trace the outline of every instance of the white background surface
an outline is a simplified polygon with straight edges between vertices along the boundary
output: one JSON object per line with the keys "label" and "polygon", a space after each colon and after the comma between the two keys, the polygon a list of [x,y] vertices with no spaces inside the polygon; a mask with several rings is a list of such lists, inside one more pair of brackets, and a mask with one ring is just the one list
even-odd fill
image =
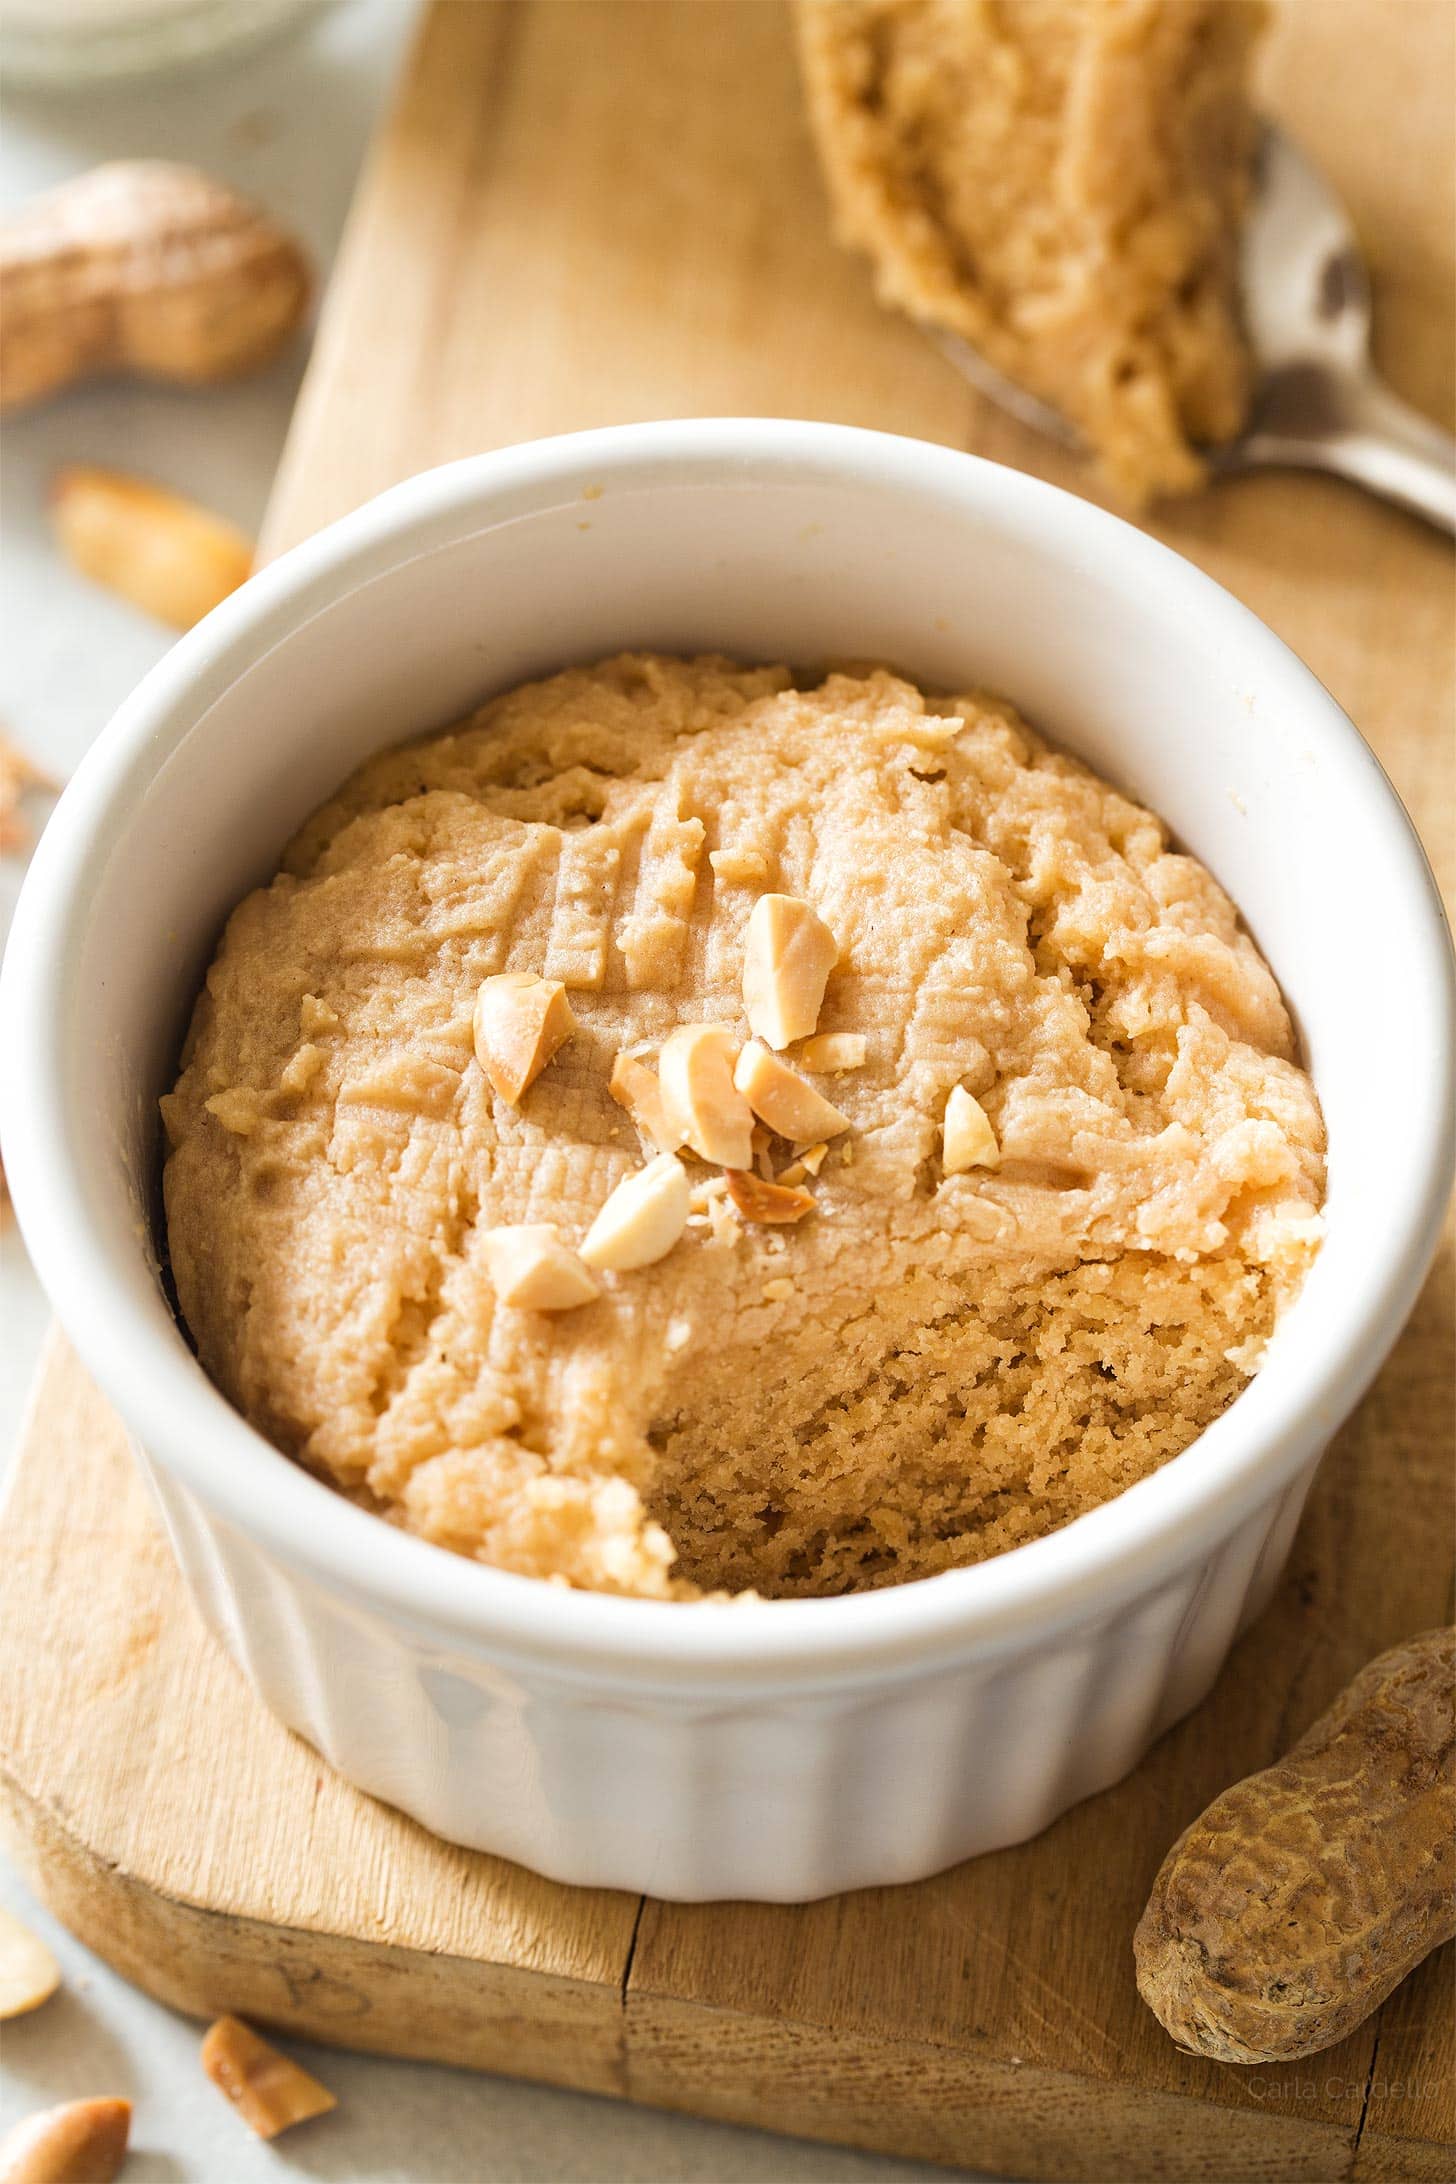
{"label": "white background surface", "polygon": [[[298,2050],[338,2096],[339,2112],[269,2147],[253,2141],[197,2067],[198,2027],[133,1992],[37,1908],[13,1872],[0,1863],[0,1897],[50,1940],[65,1968],[65,1990],[35,2015],[6,2026],[0,2082],[0,2120],[83,2094],[123,2093],[137,2104],[126,2184],[242,2184],[302,2177],[380,2184],[515,2184],[515,2180],[797,2184],[887,2184],[944,2174],[914,2164],[820,2148],[486,2077],[321,2051]],[[257,380],[200,396],[116,387],[80,392],[6,427],[0,476],[0,576],[3,580],[0,716],[4,731],[59,776],[68,774],[116,705],[167,646],[166,632],[68,572],[51,547],[44,510],[48,479],[66,461],[97,461],[158,477],[254,529],[264,506],[303,364],[301,350]],[[0,140],[0,206],[9,209],[36,190],[110,156],[160,155],[195,160],[261,197],[301,231],[325,266],[336,243],[368,129],[410,28],[412,0],[354,0],[313,27],[250,58],[159,83],[69,95],[16,93],[5,102]],[[8,1463],[47,1315],[12,1224],[0,1240],[0,1450]],[[8,916],[21,868],[9,859],[0,878],[0,913]]]}

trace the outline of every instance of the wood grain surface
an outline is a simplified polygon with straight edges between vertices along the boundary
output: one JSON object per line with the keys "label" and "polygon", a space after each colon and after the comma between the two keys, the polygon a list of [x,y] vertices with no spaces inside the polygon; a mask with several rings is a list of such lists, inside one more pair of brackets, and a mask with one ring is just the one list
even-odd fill
{"label": "wood grain surface", "polygon": [[[58,1342],[36,1392],[0,1556],[0,1778],[12,1836],[38,1888],[78,1933],[150,1991],[188,2011],[233,2010],[347,2045],[439,2058],[844,2142],[1046,2178],[1438,2179],[1452,2173],[1454,2052],[1450,1951],[1430,1960],[1357,2035],[1308,2063],[1249,2072],[1180,2056],[1135,1996],[1130,1934],[1163,1850],[1213,1793],[1282,1750],[1373,1652],[1451,1614],[1451,1259],[1445,1253],[1395,1354],[1321,1471],[1282,1589],[1202,1707],[1132,1777],[1029,1844],[921,1884],[800,1906],[680,1906],[566,1889],[443,1843],[349,1788],[266,1715],[192,1615],[115,1421]],[[448,0],[433,10],[362,184],[273,502],[266,543],[277,550],[416,468],[546,431],[669,414],[770,413],[855,421],[968,447],[1091,493],[1085,473],[977,399],[914,329],[878,311],[864,269],[830,244],[781,9],[768,0]],[[1307,476],[1231,482],[1152,526],[1261,613],[1319,673],[1375,745],[1449,882],[1453,847],[1453,593],[1450,545],[1338,484]],[[1374,266],[1380,359],[1399,392],[1448,422],[1453,404],[1453,73],[1456,15],[1448,0],[1286,0],[1266,59],[1266,96],[1345,194]]]}

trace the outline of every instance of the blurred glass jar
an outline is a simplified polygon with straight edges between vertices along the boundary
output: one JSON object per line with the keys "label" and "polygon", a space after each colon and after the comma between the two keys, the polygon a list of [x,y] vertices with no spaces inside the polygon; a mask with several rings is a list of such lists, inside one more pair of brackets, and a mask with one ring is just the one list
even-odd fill
{"label": "blurred glass jar", "polygon": [[332,4],[334,0],[0,0],[0,61],[7,82],[61,87],[178,69],[245,47]]}

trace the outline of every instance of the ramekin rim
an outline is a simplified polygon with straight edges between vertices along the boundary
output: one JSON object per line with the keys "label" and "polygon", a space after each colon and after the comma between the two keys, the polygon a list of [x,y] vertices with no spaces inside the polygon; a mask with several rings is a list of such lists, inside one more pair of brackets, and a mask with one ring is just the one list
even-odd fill
{"label": "ramekin rim", "polygon": [[[1047,1637],[1094,1601],[1105,1609],[1169,1575],[1294,1476],[1361,1395],[1411,1307],[1437,1239],[1454,1159],[1450,1088],[1456,1051],[1456,976],[1442,908],[1414,828],[1368,745],[1312,673],[1249,609],[1175,551],[1112,514],[1032,477],[937,444],[835,424],[730,418],[605,427],[469,457],[407,479],[279,557],[177,644],[138,686],[88,753],[35,852],[0,981],[0,1024],[8,1027],[0,1103],[21,1224],[58,1315],[87,1368],[147,1449],[208,1506],[292,1568],[450,1643],[645,1681],[822,1678],[1004,1647],[1033,1631]],[[1323,1299],[1322,1354],[1333,1366],[1282,1373],[1279,1347],[1237,1402],[1177,1459],[1062,1530],[988,1561],[903,1585],[828,1600],[665,1603],[555,1587],[452,1555],[354,1508],[256,1434],[175,1340],[163,1337],[138,1293],[142,1266],[123,1274],[88,1237],[84,1195],[67,1158],[59,1099],[49,1092],[44,994],[62,970],[83,861],[131,781],[187,728],[175,718],[209,670],[235,654],[255,661],[270,623],[289,624],[306,593],[368,579],[367,562],[473,503],[653,470],[653,488],[697,466],[808,475],[861,488],[885,485],[994,512],[995,520],[1127,560],[1129,577],[1175,590],[1222,618],[1362,786],[1361,823],[1393,830],[1407,877],[1405,920],[1426,946],[1432,1007],[1429,1047],[1439,1060],[1430,1128],[1403,1145],[1385,1262],[1365,1288]],[[259,1494],[260,1460],[272,1467]]]}

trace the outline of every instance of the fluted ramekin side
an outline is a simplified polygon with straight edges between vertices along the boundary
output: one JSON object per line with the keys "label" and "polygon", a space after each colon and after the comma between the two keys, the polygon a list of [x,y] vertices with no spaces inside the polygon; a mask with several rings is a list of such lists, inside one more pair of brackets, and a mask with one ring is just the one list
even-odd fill
{"label": "fluted ramekin side", "polygon": [[1242,1625],[1276,1581],[1312,1470],[1249,1516],[1212,1554],[1113,1614],[1095,1612],[1037,1647],[918,1678],[890,1673],[827,1689],[645,1696],[610,1679],[506,1669],[482,1653],[446,1650],[299,1574],[217,1519],[169,1473],[142,1458],[182,1569],[204,1619],[273,1711],[352,1781],[445,1837],[525,1864],[563,1882],[640,1891],[675,1900],[806,1900],[852,1888],[911,1881],[1039,1833],[1073,1803],[1122,1779],[1155,1738],[1203,1698]]}

